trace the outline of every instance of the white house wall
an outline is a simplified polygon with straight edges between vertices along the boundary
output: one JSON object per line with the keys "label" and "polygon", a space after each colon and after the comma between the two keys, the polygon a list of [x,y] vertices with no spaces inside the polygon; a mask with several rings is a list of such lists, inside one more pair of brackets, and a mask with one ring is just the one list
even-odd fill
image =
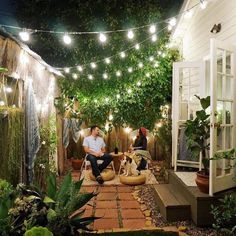
{"label": "white house wall", "polygon": [[[182,17],[177,28],[175,32],[176,33],[180,32],[180,39],[182,39],[182,49],[183,59],[187,61],[191,61],[202,60],[205,56],[209,54],[210,48],[210,38],[215,38],[222,41],[226,41],[235,45],[236,45],[236,0],[214,0],[209,2],[206,9],[203,10],[198,7],[194,9],[195,13],[191,19],[186,19]],[[218,24],[220,22],[222,27],[220,32],[216,34],[210,32],[214,24]],[[199,0],[190,0],[186,6],[187,9],[199,2]]]}

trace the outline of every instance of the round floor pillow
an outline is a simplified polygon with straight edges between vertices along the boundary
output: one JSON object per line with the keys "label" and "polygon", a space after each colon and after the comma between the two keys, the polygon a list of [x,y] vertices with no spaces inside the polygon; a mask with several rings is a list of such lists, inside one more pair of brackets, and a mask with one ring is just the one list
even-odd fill
{"label": "round floor pillow", "polygon": [[[109,169],[106,169],[102,171],[101,175],[104,181],[109,181],[115,178],[115,173],[114,171]],[[92,171],[90,171],[89,175],[90,179],[94,181],[96,180],[94,174],[93,176]]]}
{"label": "round floor pillow", "polygon": [[146,176],[141,174],[142,175],[134,176],[127,176],[121,175],[120,177],[120,181],[122,184],[129,185],[138,185],[145,184],[146,180]]}

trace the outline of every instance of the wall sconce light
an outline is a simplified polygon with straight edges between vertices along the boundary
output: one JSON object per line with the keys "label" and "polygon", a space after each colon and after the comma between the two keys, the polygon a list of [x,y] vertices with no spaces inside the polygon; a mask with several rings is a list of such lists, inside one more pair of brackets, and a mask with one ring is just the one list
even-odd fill
{"label": "wall sconce light", "polygon": [[210,31],[210,32],[215,34],[220,32],[221,30],[221,23],[217,24],[214,24],[214,25]]}

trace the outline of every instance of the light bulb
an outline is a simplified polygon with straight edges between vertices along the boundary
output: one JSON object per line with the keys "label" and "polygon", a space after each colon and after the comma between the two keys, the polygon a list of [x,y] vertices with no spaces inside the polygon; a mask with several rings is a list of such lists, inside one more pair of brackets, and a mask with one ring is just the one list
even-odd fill
{"label": "light bulb", "polygon": [[82,72],[83,70],[82,66],[77,66],[78,71]]}
{"label": "light bulb", "polygon": [[70,36],[67,34],[66,33],[63,37],[63,39],[64,43],[68,45],[71,44],[72,41]]}
{"label": "light bulb", "polygon": [[169,25],[173,26],[172,27],[176,25],[176,18],[171,18],[170,22],[169,20]]}
{"label": "light bulb", "polygon": [[168,25],[168,31],[171,31],[172,30],[172,26],[170,25]]}
{"label": "light bulb", "polygon": [[156,31],[156,26],[155,25],[151,25],[149,29],[150,33],[155,33]]}
{"label": "light bulb", "polygon": [[30,37],[28,32],[24,31],[20,32],[19,33],[20,38],[24,41],[29,41],[29,39]]}
{"label": "light bulb", "polygon": [[207,2],[206,0],[200,0],[200,5],[201,9],[205,9],[206,8],[208,3]]}
{"label": "light bulb", "polygon": [[153,61],[154,59],[153,55],[152,57],[151,55],[149,58],[150,61]]}
{"label": "light bulb", "polygon": [[65,72],[68,73],[70,72],[70,68],[65,68]]}
{"label": "light bulb", "polygon": [[128,70],[129,73],[132,73],[133,72],[133,68],[131,67],[129,67]]}
{"label": "light bulb", "polygon": [[77,79],[78,78],[77,74],[73,73],[72,75],[73,79]]}
{"label": "light bulb", "polygon": [[96,103],[99,101],[96,99],[93,101]]}
{"label": "light bulb", "polygon": [[157,38],[156,34],[152,35],[152,38],[151,38],[153,42],[156,42]]}
{"label": "light bulb", "polygon": [[183,17],[188,19],[192,17],[193,13],[193,11],[191,10],[187,10],[184,15],[185,16]]}
{"label": "light bulb", "polygon": [[105,98],[105,101],[108,102],[109,100],[109,98]]}
{"label": "light bulb", "polygon": [[106,65],[107,63],[108,65],[111,61],[110,58],[105,58]]}
{"label": "light bulb", "polygon": [[107,38],[105,34],[101,33],[100,32],[99,37],[100,42],[104,43],[105,41],[106,43]]}
{"label": "light bulb", "polygon": [[159,65],[158,61],[157,63],[156,61],[154,64],[154,67],[158,67]]}
{"label": "light bulb", "polygon": [[121,58],[125,58],[126,55],[125,52],[121,52],[120,54]]}
{"label": "light bulb", "polygon": [[120,71],[116,71],[116,76],[119,77],[121,76],[121,72]]}
{"label": "light bulb", "polygon": [[138,65],[139,68],[142,68],[143,67],[143,63],[141,62],[139,62]]}
{"label": "light bulb", "polygon": [[137,83],[137,86],[141,86],[141,82],[139,80]]}
{"label": "light bulb", "polygon": [[4,106],[5,104],[5,102],[4,101],[0,101],[0,106]]}
{"label": "light bulb", "polygon": [[89,74],[88,77],[88,79],[93,80],[93,75]]}
{"label": "light bulb", "polygon": [[104,73],[103,76],[104,79],[107,79],[108,77],[107,73]]}
{"label": "light bulb", "polygon": [[113,121],[113,115],[111,113],[108,118],[110,122],[112,119]]}
{"label": "light bulb", "polygon": [[10,93],[12,92],[12,88],[8,87],[6,87],[4,88],[5,92]]}
{"label": "light bulb", "polygon": [[133,90],[129,89],[127,90],[128,94],[131,94],[133,92],[131,91]]}
{"label": "light bulb", "polygon": [[97,66],[93,61],[90,65],[92,69],[95,69]]}
{"label": "light bulb", "polygon": [[163,53],[160,51],[158,51],[158,55],[161,55]]}
{"label": "light bulb", "polygon": [[129,39],[133,39],[134,38],[134,34],[132,30],[129,30],[127,35]]}
{"label": "light bulb", "polygon": [[118,94],[116,96],[118,100],[120,98],[120,94]]}
{"label": "light bulb", "polygon": [[150,73],[146,73],[146,77],[150,77]]}
{"label": "light bulb", "polygon": [[138,44],[136,44],[135,47],[136,50],[139,50],[140,49],[140,45]]}

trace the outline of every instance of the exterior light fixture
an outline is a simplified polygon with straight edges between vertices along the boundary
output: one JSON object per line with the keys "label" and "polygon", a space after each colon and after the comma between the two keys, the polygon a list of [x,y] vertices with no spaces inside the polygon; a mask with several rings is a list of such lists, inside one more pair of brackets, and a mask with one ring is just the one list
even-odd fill
{"label": "exterior light fixture", "polygon": [[220,32],[221,30],[221,23],[217,23],[219,24],[214,24],[214,25],[210,31],[211,33],[215,34]]}

